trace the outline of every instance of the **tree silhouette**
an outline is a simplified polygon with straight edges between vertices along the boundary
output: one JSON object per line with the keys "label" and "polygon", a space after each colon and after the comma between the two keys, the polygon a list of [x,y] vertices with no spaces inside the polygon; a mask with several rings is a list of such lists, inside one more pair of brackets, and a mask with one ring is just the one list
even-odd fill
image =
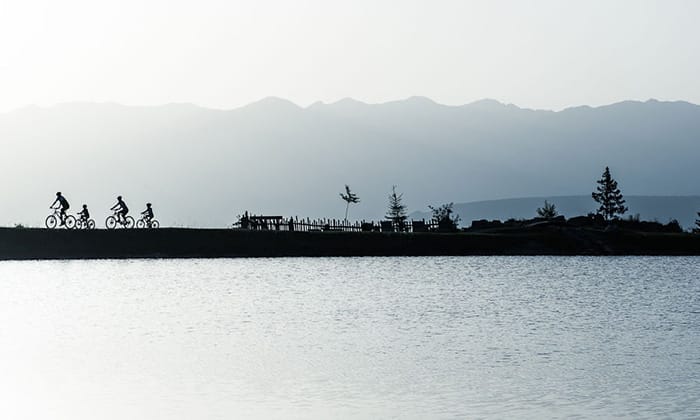
{"label": "tree silhouette", "polygon": [[446,204],[444,204],[438,207],[428,206],[432,212],[433,217],[433,221],[438,224],[438,229],[441,231],[456,231],[460,217],[459,215],[452,216],[453,212],[453,202]]}
{"label": "tree silhouette", "polygon": [[699,218],[695,221],[696,227],[694,230],[695,233],[700,233],[700,212],[697,213],[697,214]]}
{"label": "tree silhouette", "polygon": [[597,181],[598,186],[597,191],[592,193],[592,198],[601,205],[600,206],[596,213],[600,214],[608,221],[615,219],[620,215],[624,214],[629,209],[624,205],[625,201],[616,181],[611,176],[609,168],[606,167],[601,179]]}
{"label": "tree silhouette", "polygon": [[341,193],[340,192],[340,196],[345,202],[346,200],[346,205],[345,220],[347,220],[349,207],[350,204],[355,204],[360,202],[360,200],[358,196],[352,192],[351,192],[350,188],[346,183],[345,188],[345,194]]}
{"label": "tree silhouette", "polygon": [[546,219],[551,219],[557,216],[558,214],[555,206],[553,203],[549,203],[546,199],[542,208],[538,208],[537,211],[538,216],[539,216]]}
{"label": "tree silhouette", "polygon": [[385,219],[391,220],[398,229],[401,232],[405,230],[405,222],[407,218],[406,211],[406,205],[404,205],[402,199],[404,194],[397,194],[396,189],[396,184],[392,188],[392,193],[388,196],[389,200],[388,212]]}

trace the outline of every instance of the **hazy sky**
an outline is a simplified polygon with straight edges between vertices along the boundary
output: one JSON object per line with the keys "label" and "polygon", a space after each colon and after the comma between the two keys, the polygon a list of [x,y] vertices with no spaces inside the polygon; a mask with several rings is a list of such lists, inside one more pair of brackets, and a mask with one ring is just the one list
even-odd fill
{"label": "hazy sky", "polygon": [[448,104],[460,104],[487,97],[527,107],[555,109],[582,104],[600,105],[626,99],[680,99],[700,103],[700,1],[644,0],[527,1],[303,0],[268,1],[205,0],[189,1],[164,0],[0,0],[0,112],[31,104],[47,105],[69,101],[108,101],[138,105],[186,102],[217,108],[232,108],[269,96],[284,97],[304,106],[319,100],[331,102],[347,96],[370,102],[382,102],[420,94]]}

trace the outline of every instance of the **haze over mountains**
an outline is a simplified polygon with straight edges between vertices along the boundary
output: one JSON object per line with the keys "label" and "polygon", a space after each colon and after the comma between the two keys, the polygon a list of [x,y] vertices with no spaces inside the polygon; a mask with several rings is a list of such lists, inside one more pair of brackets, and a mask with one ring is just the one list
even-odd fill
{"label": "haze over mountains", "polygon": [[[557,112],[525,109],[487,99],[462,106],[445,106],[419,96],[382,104],[365,104],[348,98],[332,104],[317,103],[305,109],[283,99],[269,98],[232,111],[213,110],[182,103],[153,107],[135,107],[112,104],[74,103],[44,108],[30,107],[0,115],[1,166],[2,170],[0,225],[26,224],[41,225],[56,191],[65,192],[75,212],[86,201],[100,227],[117,194],[123,195],[133,212],[142,209],[146,201],[152,201],[157,215],[165,225],[227,226],[243,211],[275,215],[343,218],[345,204],[338,196],[346,183],[361,197],[361,203],[350,208],[350,219],[377,219],[383,217],[390,188],[396,183],[411,211],[424,211],[428,205],[516,197],[589,196],[605,166],[609,165],[624,194],[651,196],[683,196],[700,194],[700,106],[685,102],[629,101],[601,107],[576,107]],[[644,212],[632,207],[630,213]],[[691,215],[700,209],[687,209]]]}

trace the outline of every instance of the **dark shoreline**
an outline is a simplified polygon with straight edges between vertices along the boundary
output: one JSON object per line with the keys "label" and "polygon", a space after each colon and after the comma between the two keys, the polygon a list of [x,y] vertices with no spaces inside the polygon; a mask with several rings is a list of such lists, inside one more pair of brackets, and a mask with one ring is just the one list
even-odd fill
{"label": "dark shoreline", "polygon": [[685,233],[644,232],[617,229],[609,230],[552,226],[542,226],[535,228],[504,230],[496,232],[422,233],[376,233],[256,231],[225,229],[200,229],[168,228],[153,230],[105,230],[77,231],[24,228],[0,228],[0,260],[65,259],[185,258],[282,257],[379,256],[456,256],[479,255],[700,255],[700,235]]}

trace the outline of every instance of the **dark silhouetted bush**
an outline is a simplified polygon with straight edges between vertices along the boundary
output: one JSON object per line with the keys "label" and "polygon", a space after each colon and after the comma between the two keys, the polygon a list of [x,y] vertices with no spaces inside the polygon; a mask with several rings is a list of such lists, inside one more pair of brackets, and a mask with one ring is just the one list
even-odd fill
{"label": "dark silhouetted bush", "polygon": [[447,203],[438,207],[428,206],[431,209],[433,217],[433,221],[438,225],[438,230],[441,232],[452,232],[457,231],[458,224],[460,220],[460,216],[458,215],[453,216],[454,211],[453,209],[454,203]]}
{"label": "dark silhouetted bush", "polygon": [[557,216],[556,206],[552,203],[549,203],[546,199],[543,206],[543,207],[537,209],[537,213],[539,217],[541,217],[545,219],[551,219]]}

